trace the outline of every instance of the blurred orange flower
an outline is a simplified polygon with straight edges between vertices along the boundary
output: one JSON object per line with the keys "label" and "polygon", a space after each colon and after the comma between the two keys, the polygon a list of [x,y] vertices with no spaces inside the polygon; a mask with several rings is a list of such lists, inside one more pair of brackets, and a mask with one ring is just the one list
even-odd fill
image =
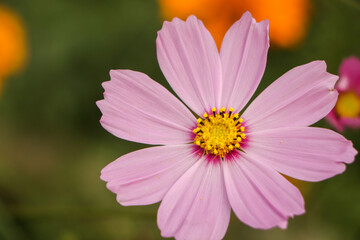
{"label": "blurred orange flower", "polygon": [[26,58],[25,32],[22,22],[17,14],[8,8],[0,4],[0,91],[2,88],[3,82],[6,77],[10,74],[20,69],[23,65]]}
{"label": "blurred orange flower", "polygon": [[310,0],[289,0],[285,1],[281,0],[158,0],[162,15],[165,19],[170,20],[175,17],[185,20],[187,16],[193,14],[200,18],[213,35],[219,48],[227,29],[232,25],[232,23],[239,19],[244,12],[248,9],[257,21],[268,19],[271,25],[270,30],[270,38],[273,44],[279,47],[287,48],[296,46],[305,36],[311,8]]}

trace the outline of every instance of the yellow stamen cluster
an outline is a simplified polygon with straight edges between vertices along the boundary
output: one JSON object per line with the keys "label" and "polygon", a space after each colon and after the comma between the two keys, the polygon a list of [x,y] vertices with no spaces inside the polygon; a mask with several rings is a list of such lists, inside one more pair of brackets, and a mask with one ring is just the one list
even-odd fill
{"label": "yellow stamen cluster", "polygon": [[336,104],[335,109],[337,113],[340,117],[344,117],[353,118],[358,117],[360,114],[360,98],[355,92],[349,91],[350,92],[345,92],[340,94],[338,98],[338,100]]}
{"label": "yellow stamen cluster", "polygon": [[199,146],[205,150],[206,154],[213,154],[217,156],[223,157],[228,153],[235,149],[239,149],[241,144],[242,140],[246,138],[245,133],[245,127],[240,125],[243,121],[243,119],[239,117],[239,113],[233,114],[233,108],[230,108],[227,113],[225,108],[221,108],[218,113],[215,108],[212,108],[212,114],[204,113],[203,118],[197,119],[197,127],[193,131],[196,135],[194,139],[194,143]]}

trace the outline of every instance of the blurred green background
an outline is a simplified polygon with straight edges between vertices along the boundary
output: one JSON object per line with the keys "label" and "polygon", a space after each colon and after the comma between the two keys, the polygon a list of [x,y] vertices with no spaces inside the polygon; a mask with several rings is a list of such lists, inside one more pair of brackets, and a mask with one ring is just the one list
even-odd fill
{"label": "blurred green background", "polygon": [[[162,23],[157,2],[146,0],[86,0],[34,0],[30,1],[8,0],[0,2],[12,8],[22,17],[27,35],[29,56],[25,69],[19,74],[9,77],[0,96],[0,239],[57,239],[62,240],[95,239],[161,239],[156,223],[156,214],[158,205],[133,207],[122,207],[115,201],[115,195],[106,189],[105,184],[99,179],[100,169],[121,155],[146,146],[116,138],[104,130],[99,124],[100,112],[94,103],[102,97],[103,90],[100,83],[109,79],[109,69],[131,69],[143,72],[169,88],[157,64],[155,40]],[[358,159],[343,174],[319,183],[299,184],[305,196],[307,213],[290,221],[287,231],[276,229],[267,231],[255,230],[243,224],[233,215],[225,239],[320,239],[360,239],[360,164]],[[348,56],[360,56],[360,1],[342,0],[313,0],[313,9],[306,39],[297,48],[292,50],[270,49],[267,67],[259,92],[292,67],[319,59],[326,60],[329,72],[337,74],[339,63]],[[356,148],[360,149],[359,131],[348,131],[344,135],[353,141]],[[318,126],[331,127],[323,120]]]}

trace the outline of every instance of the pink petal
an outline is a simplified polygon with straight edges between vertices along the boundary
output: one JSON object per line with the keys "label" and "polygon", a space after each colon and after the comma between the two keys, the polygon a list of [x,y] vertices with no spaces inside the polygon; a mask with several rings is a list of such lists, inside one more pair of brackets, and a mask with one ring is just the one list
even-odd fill
{"label": "pink petal", "polygon": [[265,167],[255,161],[252,155],[247,153],[226,157],[224,163],[224,175],[226,188],[230,204],[235,213],[240,220],[254,228],[267,229],[277,226],[281,228],[286,228],[287,219],[296,215],[304,214],[304,201],[299,190],[278,173],[270,168]]}
{"label": "pink petal", "polygon": [[360,127],[360,117],[350,118],[345,117],[341,117],[340,120],[340,121],[342,124],[351,128],[355,128],[355,129]]}
{"label": "pink petal", "polygon": [[249,143],[246,151],[252,153],[257,161],[277,170],[282,173],[297,179],[309,181],[320,181],[341,173],[346,169],[344,163],[349,163],[353,162],[357,152],[353,147],[351,141],[346,140],[343,136],[333,131],[327,129],[311,127],[295,127],[293,128],[284,128],[268,130],[249,134]]}
{"label": "pink petal", "polygon": [[349,118],[345,117],[338,117],[334,109],[330,111],[330,112],[326,117],[326,119],[337,131],[342,132],[344,131],[345,127],[356,129],[360,127],[360,117]]}
{"label": "pink petal", "polygon": [[158,32],[158,36],[156,41],[157,45],[157,55],[159,64],[163,73],[173,89],[182,100],[196,113],[200,115],[214,107],[218,108],[219,104],[221,89],[221,66],[219,54],[215,43],[211,35],[200,20],[194,16],[190,16],[185,22],[177,18],[173,18],[172,22],[164,22],[162,29]]}
{"label": "pink petal", "polygon": [[286,229],[288,225],[288,222],[286,221],[283,222],[278,224],[278,227],[282,229]]}
{"label": "pink petal", "polygon": [[286,73],[273,83],[256,98],[246,110],[243,115],[245,121],[249,131],[257,131],[274,128],[297,126],[307,126],[316,122],[328,114],[335,104],[337,100],[338,92],[334,89],[334,85],[338,78],[337,76],[330,74],[326,72],[326,65],[324,61],[315,61],[295,68]]}
{"label": "pink petal", "polygon": [[341,63],[339,70],[340,79],[336,87],[339,91],[343,91],[354,90],[360,95],[360,61],[358,58],[354,57],[350,57],[346,59]]}
{"label": "pink petal", "polygon": [[266,64],[267,54],[269,46],[269,39],[268,35],[269,27],[269,22],[266,20],[258,23],[252,18],[251,13],[247,12],[243,14],[241,19],[234,24],[232,26],[225,35],[221,48],[220,55],[222,63],[224,84],[221,105],[227,108],[233,107],[235,112],[239,112],[246,104],[250,99],[258,86],[264,72]]}
{"label": "pink petal", "polygon": [[229,223],[230,215],[230,206],[227,199],[223,178],[221,163],[208,162],[204,159],[200,159],[197,163],[186,172],[174,185],[168,192],[164,198],[159,208],[158,215],[158,225],[161,231],[162,237],[174,237],[177,239],[192,239],[197,240],[206,239],[222,239],[226,232]]}
{"label": "pink petal", "polygon": [[117,194],[117,201],[121,204],[126,206],[131,205],[141,205],[152,204],[162,200],[165,194],[180,176],[196,162],[199,156],[190,145],[174,145],[170,146],[160,146],[143,149],[124,155],[108,165],[101,171],[101,179],[107,182],[107,188]]}
{"label": "pink petal", "polygon": [[112,70],[110,73],[111,77],[111,81],[102,83],[105,90],[104,97],[106,99],[96,102],[103,115],[100,121],[105,129],[117,137],[132,141],[150,144],[172,144],[187,143],[191,141],[192,129],[196,120],[190,111],[176,98],[166,89],[143,73],[127,70]]}
{"label": "pink petal", "polygon": [[332,109],[328,115],[327,115],[325,119],[334,127],[337,131],[342,132],[344,131],[344,128],[345,126],[338,117],[335,112],[335,109]]}

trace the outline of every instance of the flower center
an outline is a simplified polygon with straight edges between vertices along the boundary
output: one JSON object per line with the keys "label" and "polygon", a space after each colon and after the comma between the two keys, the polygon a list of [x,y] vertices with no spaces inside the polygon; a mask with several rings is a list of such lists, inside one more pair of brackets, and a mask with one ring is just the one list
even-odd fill
{"label": "flower center", "polygon": [[352,92],[346,92],[339,95],[338,101],[335,107],[335,109],[339,116],[344,117],[348,117],[350,118],[359,116],[360,112],[360,99],[358,95],[354,92],[350,91]]}
{"label": "flower center", "polygon": [[221,108],[219,112],[217,113],[215,108],[212,108],[212,115],[205,112],[203,115],[204,119],[202,118],[197,119],[197,127],[193,131],[196,135],[194,139],[194,143],[199,146],[205,150],[206,154],[213,154],[217,156],[223,157],[230,152],[235,149],[240,149],[240,145],[242,142],[242,140],[246,138],[245,133],[245,127],[240,125],[243,121],[243,119],[239,117],[239,113],[233,114],[233,108],[230,108],[227,113],[225,108]]}

